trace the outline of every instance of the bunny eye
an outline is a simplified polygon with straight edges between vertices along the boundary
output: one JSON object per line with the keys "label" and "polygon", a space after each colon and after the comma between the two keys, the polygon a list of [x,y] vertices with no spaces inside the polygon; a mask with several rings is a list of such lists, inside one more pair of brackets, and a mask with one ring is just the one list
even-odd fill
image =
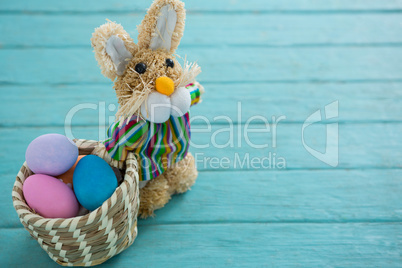
{"label": "bunny eye", "polygon": [[147,68],[146,64],[142,63],[139,63],[135,65],[135,71],[140,74],[146,73],[145,72]]}
{"label": "bunny eye", "polygon": [[173,68],[174,66],[174,61],[171,59],[166,59],[166,62],[165,60],[167,67],[169,67]]}

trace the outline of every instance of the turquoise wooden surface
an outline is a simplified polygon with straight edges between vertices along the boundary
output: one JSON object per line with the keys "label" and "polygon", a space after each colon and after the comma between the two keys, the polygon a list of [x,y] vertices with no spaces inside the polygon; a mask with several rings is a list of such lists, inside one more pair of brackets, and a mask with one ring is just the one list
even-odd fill
{"label": "turquoise wooden surface", "polygon": [[[202,157],[230,158],[228,166],[216,169],[212,162],[199,162],[200,177],[191,192],[173,198],[165,208],[158,211],[155,218],[139,221],[139,235],[134,245],[120,255],[105,263],[103,267],[178,267],[238,266],[377,267],[402,267],[402,170],[402,89],[402,0],[333,0],[325,1],[303,0],[270,1],[256,0],[242,1],[238,0],[204,1],[187,0],[186,5],[188,11],[186,32],[178,54],[197,61],[204,68],[200,79],[207,89],[203,103],[193,108],[192,116],[205,116],[211,123],[211,131],[205,132],[207,125],[200,119],[193,122],[193,140],[195,144],[210,144],[209,148],[192,148],[192,152]],[[135,27],[141,20],[151,1],[47,1],[19,0],[0,3],[0,118],[0,177],[0,265],[6,267],[57,267],[22,227],[11,204],[11,191],[15,176],[24,159],[25,148],[34,137],[50,132],[65,133],[65,117],[72,108],[83,103],[95,104],[95,109],[86,109],[77,113],[71,120],[73,135],[80,138],[102,139],[109,117],[115,113],[108,106],[116,103],[110,81],[102,77],[90,48],[90,37],[93,30],[108,18],[122,23],[135,40]],[[302,146],[302,125],[309,115],[334,101],[339,101],[339,117],[313,125],[306,129],[304,139],[309,146],[325,151],[325,123],[339,123],[339,165],[333,168],[315,158]],[[272,145],[273,132],[250,133],[247,140],[243,134],[248,119],[255,115],[264,116],[272,128],[272,116],[287,116],[277,126],[276,148]],[[286,160],[286,168],[257,168],[235,165],[235,155],[261,158],[271,153]],[[228,119],[234,122],[234,137],[227,132],[215,133],[229,127]],[[249,128],[264,129],[266,122],[255,120]],[[259,149],[249,146],[247,141],[257,144],[268,144],[267,148]],[[232,140],[233,146],[218,148],[212,144],[222,145]],[[97,119],[100,113],[106,120]],[[230,119],[218,118],[224,115]]]}

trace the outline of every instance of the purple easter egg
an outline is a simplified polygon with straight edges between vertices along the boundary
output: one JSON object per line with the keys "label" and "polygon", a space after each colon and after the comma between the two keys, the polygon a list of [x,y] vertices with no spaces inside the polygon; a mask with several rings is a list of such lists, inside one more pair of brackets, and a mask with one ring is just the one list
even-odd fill
{"label": "purple easter egg", "polygon": [[26,151],[25,157],[28,166],[34,173],[55,176],[61,175],[71,168],[76,162],[78,155],[78,148],[71,140],[64,136],[59,134],[45,134],[34,139],[29,145]]}

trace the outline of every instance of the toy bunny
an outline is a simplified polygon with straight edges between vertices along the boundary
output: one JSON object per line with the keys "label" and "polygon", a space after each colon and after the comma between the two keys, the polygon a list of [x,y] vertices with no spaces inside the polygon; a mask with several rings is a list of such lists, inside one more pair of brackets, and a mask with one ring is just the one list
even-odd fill
{"label": "toy bunny", "polygon": [[114,81],[114,87],[118,99],[119,107],[116,116],[116,122],[111,125],[107,132],[108,138],[96,149],[98,155],[108,156],[108,161],[111,165],[121,167],[129,151],[134,152],[138,161],[140,186],[140,206],[139,215],[144,218],[153,215],[154,210],[163,207],[169,200],[172,194],[185,192],[194,184],[197,174],[194,158],[188,151],[190,136],[190,127],[189,108],[200,101],[200,96],[203,92],[203,88],[195,80],[196,76],[202,71],[198,65],[185,63],[184,69],[175,58],[174,54],[183,35],[185,20],[184,3],[178,0],[155,0],[138,29],[139,33],[138,44],[134,43],[122,26],[113,22],[109,22],[96,29],[91,40],[95,55],[103,75]]}

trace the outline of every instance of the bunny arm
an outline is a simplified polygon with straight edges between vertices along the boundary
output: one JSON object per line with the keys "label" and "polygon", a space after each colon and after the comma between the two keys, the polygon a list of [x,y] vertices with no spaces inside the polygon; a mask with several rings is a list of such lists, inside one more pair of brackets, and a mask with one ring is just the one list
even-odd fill
{"label": "bunny arm", "polygon": [[201,95],[205,93],[203,86],[198,83],[197,81],[186,86],[186,88],[190,91],[191,101],[191,106],[193,106],[197,104],[202,102]]}

